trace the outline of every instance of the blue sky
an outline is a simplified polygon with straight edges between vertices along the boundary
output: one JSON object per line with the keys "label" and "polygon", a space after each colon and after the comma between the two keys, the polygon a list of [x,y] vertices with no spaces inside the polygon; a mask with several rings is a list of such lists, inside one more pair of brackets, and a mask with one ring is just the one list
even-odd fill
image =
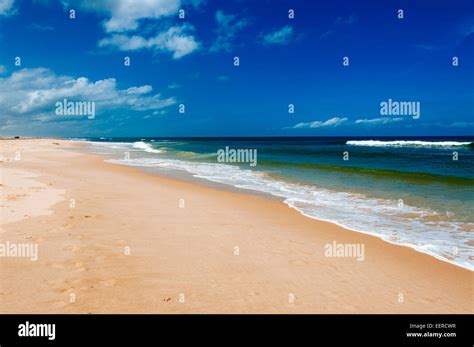
{"label": "blue sky", "polygon": [[[0,135],[45,136],[328,136],[360,135],[474,135],[474,2],[461,0],[449,1],[363,1],[237,0],[233,1],[201,0],[96,0],[0,0]],[[96,117],[56,115],[55,103],[64,100],[95,102]],[[419,102],[421,114],[418,120],[409,115],[380,115],[380,103],[389,100]],[[131,66],[124,66],[124,57],[130,57]],[[240,57],[240,66],[234,66],[234,57]],[[349,66],[343,66],[343,57],[349,57]],[[453,66],[453,57],[459,57],[459,66]],[[15,65],[15,57],[21,57],[21,66]],[[185,113],[179,113],[180,104],[185,105]],[[75,10],[75,19],[70,18],[70,9]],[[289,113],[289,104],[294,104],[294,113]],[[289,9],[294,10],[294,18],[289,18]],[[184,10],[185,18],[179,18],[180,10]],[[403,19],[399,18],[399,9],[403,9]]]}

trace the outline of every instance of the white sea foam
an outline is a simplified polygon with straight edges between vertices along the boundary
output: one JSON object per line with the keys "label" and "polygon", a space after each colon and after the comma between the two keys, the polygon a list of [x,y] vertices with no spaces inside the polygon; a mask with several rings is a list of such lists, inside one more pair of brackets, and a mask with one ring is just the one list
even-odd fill
{"label": "white sea foam", "polygon": [[137,141],[139,142],[134,142],[132,145],[134,148],[142,150],[146,152],[153,153],[162,153],[162,150],[156,149],[150,144],[142,141]]}
{"label": "white sea foam", "polygon": [[118,150],[144,151],[150,153],[162,153],[164,152],[163,148],[155,149],[152,145],[142,141],[134,142],[133,143],[127,142],[112,142],[90,141],[86,141],[95,147],[102,148],[108,148]]}
{"label": "white sea foam", "polygon": [[377,236],[385,241],[410,247],[420,252],[429,254],[437,258],[474,271],[474,267],[470,258],[473,249],[467,244],[473,240],[469,233],[460,230],[460,224],[443,220],[435,211],[405,205],[401,209],[395,200],[369,198],[363,195],[345,192],[340,192],[314,186],[302,185],[274,179],[261,172],[244,169],[230,165],[214,163],[201,163],[171,159],[159,158],[142,158],[125,160],[107,160],[108,162],[125,165],[144,167],[153,167],[166,170],[182,170],[190,173],[195,177],[230,185],[235,187],[263,192],[282,198],[287,205],[308,217],[331,222],[352,230]]}
{"label": "white sea foam", "polygon": [[407,140],[391,141],[367,140],[352,140],[345,143],[348,145],[359,146],[382,147],[447,147],[466,146],[471,144],[471,142],[442,141],[433,142],[427,141],[411,141]]}
{"label": "white sea foam", "polygon": [[[123,150],[128,150],[133,149],[133,145],[132,143],[122,142],[110,142],[90,141],[86,141],[93,146],[95,150],[100,149]],[[116,153],[113,151],[111,151],[111,153]]]}

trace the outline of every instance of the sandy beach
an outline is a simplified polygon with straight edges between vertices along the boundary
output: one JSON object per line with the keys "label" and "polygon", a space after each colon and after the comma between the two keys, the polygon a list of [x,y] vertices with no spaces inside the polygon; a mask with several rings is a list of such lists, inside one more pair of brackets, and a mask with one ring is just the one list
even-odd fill
{"label": "sandy beach", "polygon": [[[308,218],[278,201],[243,193],[225,191],[199,184],[152,175],[133,168],[106,163],[102,157],[80,151],[81,143],[54,139],[1,140],[1,216],[0,245],[37,244],[37,258],[6,256],[0,257],[0,313],[473,313],[473,272],[404,247],[393,245],[371,236],[348,230],[333,224]],[[335,243],[364,245],[364,257],[327,257],[324,246]]]}

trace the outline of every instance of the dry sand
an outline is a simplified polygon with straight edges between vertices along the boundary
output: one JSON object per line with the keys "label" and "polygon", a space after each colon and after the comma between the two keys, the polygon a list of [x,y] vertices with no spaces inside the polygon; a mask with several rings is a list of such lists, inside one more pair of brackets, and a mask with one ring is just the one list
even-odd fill
{"label": "dry sand", "polygon": [[[0,244],[38,244],[38,261],[15,257],[0,257],[0,313],[323,313],[473,313],[473,272],[446,263],[407,248],[386,243],[374,237],[347,230],[333,224],[309,219],[277,201],[241,193],[223,191],[198,184],[151,175],[132,168],[106,163],[101,157],[72,150],[81,144],[62,140],[1,140],[1,211]],[[365,244],[365,259],[326,257],[324,246],[331,242]],[[179,199],[184,199],[184,209],[179,206]]]}

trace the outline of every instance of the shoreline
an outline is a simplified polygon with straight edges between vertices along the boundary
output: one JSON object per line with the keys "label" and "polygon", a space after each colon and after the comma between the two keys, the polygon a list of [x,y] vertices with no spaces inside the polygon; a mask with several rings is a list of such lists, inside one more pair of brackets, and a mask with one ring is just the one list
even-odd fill
{"label": "shoreline", "polygon": [[[280,195],[278,191],[267,191],[257,188],[247,188],[234,184],[222,182],[202,175],[186,168],[177,169],[173,168],[170,172],[154,170],[154,167],[131,165],[116,157],[112,158],[109,154],[100,153],[99,156],[103,157],[105,161],[117,165],[124,165],[154,175],[161,177],[175,178],[179,180],[195,183],[220,190],[254,195],[278,201],[299,212],[303,216],[318,221],[326,222],[334,224],[346,230],[376,237],[387,243],[412,249],[420,253],[426,254],[436,259],[468,270],[474,272],[474,266],[468,262],[453,259],[430,250],[425,250],[422,246],[412,243],[413,240],[406,239],[402,242],[397,242],[396,239],[391,240],[389,236],[380,231],[376,232],[371,231],[369,226],[361,227],[351,226],[350,222],[335,218],[327,218],[324,216],[315,216],[305,211],[291,202],[289,196]],[[305,183],[287,177],[279,176],[274,176],[268,172],[264,171],[257,171],[257,173],[263,175],[264,180],[270,180],[274,182],[290,184],[299,188],[308,189]],[[83,140],[87,153],[97,154],[92,148],[99,145],[106,147],[110,144],[115,145],[131,145],[135,147],[136,142],[99,142],[88,140]],[[188,162],[183,159],[176,159],[180,161]],[[141,142],[146,139],[140,139]],[[455,179],[463,179],[459,177]]]}
{"label": "shoreline", "polygon": [[[40,257],[35,267],[25,267],[24,260],[0,258],[1,264],[6,273],[4,284],[0,287],[3,313],[26,312],[86,313],[138,312],[195,313],[206,312],[305,313],[472,313],[472,272],[407,247],[390,243],[376,236],[346,229],[333,223],[306,217],[284,203],[242,192],[232,192],[148,173],[129,167],[107,163],[99,156],[81,152],[60,150],[69,146],[77,146],[80,142],[52,139],[19,139],[2,143],[2,156],[9,155],[17,148],[23,153],[22,160],[1,163],[7,176],[14,170],[37,174],[34,180],[41,184],[30,186],[17,201],[35,196],[34,189],[64,198],[59,201],[41,199],[35,202],[37,209],[53,213],[26,217],[1,226],[0,235],[1,240],[19,240],[26,236],[40,245]],[[363,262],[352,258],[324,257],[324,245],[332,242],[364,245],[367,253]],[[27,274],[38,280],[38,297],[33,296],[34,288],[21,288],[21,277]],[[185,208],[179,208],[180,195],[185,198]],[[68,207],[73,195],[77,206],[73,209]],[[76,297],[75,303],[67,302],[70,293]],[[122,253],[123,247],[130,247],[130,256]],[[15,179],[7,178],[6,188],[14,190],[8,183]],[[15,208],[21,210],[23,203],[17,203]],[[8,306],[12,302],[17,302],[19,307]],[[197,270],[208,270],[196,276]],[[403,302],[399,302],[399,293],[404,297]],[[239,247],[239,255],[235,255],[235,247]],[[4,216],[11,213],[2,209]],[[106,269],[99,268],[105,261]],[[53,253],[41,252],[45,248]],[[63,279],[56,278],[59,271]]]}

